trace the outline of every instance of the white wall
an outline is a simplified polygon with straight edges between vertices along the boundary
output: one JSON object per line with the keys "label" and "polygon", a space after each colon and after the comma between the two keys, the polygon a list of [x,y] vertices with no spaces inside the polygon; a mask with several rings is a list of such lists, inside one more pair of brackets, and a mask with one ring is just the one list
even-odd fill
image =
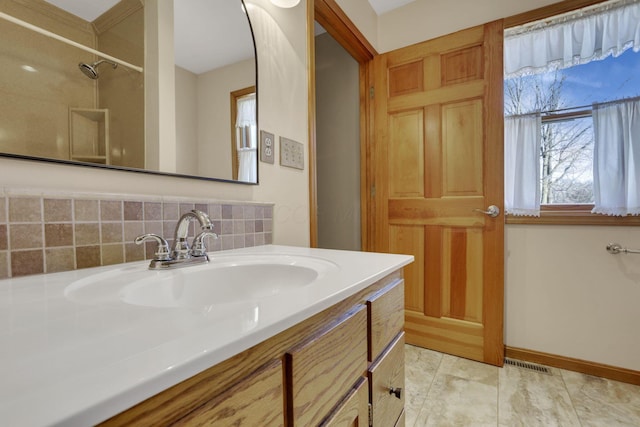
{"label": "white wall", "polygon": [[[274,219],[274,243],[301,246],[309,246],[308,166],[302,171],[261,163],[259,174],[260,185],[252,186],[98,169],[0,158],[0,187],[51,191],[140,194],[216,198],[224,200],[275,202]],[[306,16],[305,2],[292,9],[279,9],[271,5],[268,0],[249,0],[247,5],[252,21],[258,47],[260,127],[302,142],[308,152],[307,97]]]}
{"label": "white wall", "polygon": [[383,53],[467,28],[555,3],[559,0],[447,0],[417,0],[404,6],[386,13],[378,17],[366,0],[336,0],[339,5],[378,52]]}
{"label": "white wall", "polygon": [[177,172],[190,175],[197,171],[197,175],[232,180],[231,129],[231,109],[230,92],[255,85],[255,62],[251,59],[216,69],[198,75],[176,66],[176,140],[180,148],[177,153]]}
{"label": "white wall", "polygon": [[337,0],[337,2],[340,7],[347,15],[371,45],[378,50],[378,17],[368,1],[369,0]]}
{"label": "white wall", "polygon": [[176,172],[175,84],[173,13],[173,0],[148,0],[144,9],[145,35],[145,62],[144,66],[145,110],[145,167],[154,170],[160,170],[170,172]]}
{"label": "white wall", "polygon": [[[458,0],[454,1],[446,0],[416,0],[416,1],[380,16],[378,28],[379,52],[386,52],[423,41],[502,18],[510,16],[558,2],[558,0]],[[397,30],[402,27],[402,31]]]}
{"label": "white wall", "polygon": [[359,64],[327,32],[315,37],[316,113],[316,141],[318,228],[318,246],[322,248],[353,250],[361,250],[360,185],[360,134],[359,129],[360,105],[359,82]]}
{"label": "white wall", "polygon": [[198,132],[197,97],[198,93],[197,82],[197,75],[183,68],[175,66],[175,75],[176,131],[176,140],[181,149],[176,152],[176,172],[183,174],[193,174],[193,172],[198,170]]}
{"label": "white wall", "polygon": [[260,185],[254,188],[253,196],[255,200],[275,202],[274,233],[274,243],[308,246],[310,241],[309,222],[308,103],[306,12],[306,2],[302,1],[298,6],[290,9],[281,9],[272,5],[269,0],[250,0],[248,7],[257,43],[259,84],[258,104],[259,112],[259,128],[274,133],[277,141],[280,135],[303,143],[305,148],[305,170],[300,170],[279,166],[279,145],[276,144],[275,165],[259,162],[259,179]]}
{"label": "white wall", "polygon": [[200,74],[197,79],[197,87],[198,99],[197,103],[198,125],[198,172],[206,176],[214,176],[220,178],[233,179],[231,147],[231,119],[230,92],[253,86],[255,81],[255,67],[253,59],[241,62]]}
{"label": "white wall", "polygon": [[605,249],[607,244],[615,242],[627,247],[640,248],[640,227],[508,225],[506,236],[506,276],[505,295],[506,309],[505,328],[507,345],[576,358],[640,371],[640,342],[638,329],[640,322],[640,255],[626,254],[610,255]]}
{"label": "white wall", "polygon": [[[637,334],[640,321],[640,255],[612,256],[605,252],[607,242],[616,241],[627,246],[640,248],[640,227],[627,227],[508,225],[506,229],[505,338],[506,345],[631,369],[640,370],[640,341]],[[380,53],[386,52],[473,26],[555,3],[557,0],[419,0],[373,19],[362,1],[338,0],[340,5]],[[372,27],[377,28],[377,33],[371,39]],[[365,17],[367,21],[363,27],[359,26]]]}

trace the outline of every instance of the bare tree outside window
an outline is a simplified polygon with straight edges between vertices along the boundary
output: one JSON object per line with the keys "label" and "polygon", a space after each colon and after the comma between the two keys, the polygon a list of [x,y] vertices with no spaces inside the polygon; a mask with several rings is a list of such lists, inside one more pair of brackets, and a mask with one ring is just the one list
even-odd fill
{"label": "bare tree outside window", "polygon": [[559,70],[547,73],[506,79],[504,85],[506,116],[525,114],[536,112],[545,113],[542,120],[540,157],[541,179],[540,185],[541,204],[586,204],[593,203],[593,174],[592,170],[593,140],[592,118],[590,114],[574,115],[557,112],[566,108],[567,100],[563,98],[563,86],[566,78]]}

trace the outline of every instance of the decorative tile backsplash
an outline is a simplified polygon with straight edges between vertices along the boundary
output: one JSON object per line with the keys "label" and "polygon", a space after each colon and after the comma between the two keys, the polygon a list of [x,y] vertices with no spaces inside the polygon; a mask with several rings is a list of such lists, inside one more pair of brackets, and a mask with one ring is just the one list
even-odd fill
{"label": "decorative tile backsplash", "polygon": [[[163,236],[171,243],[176,223],[182,214],[195,208],[208,213],[214,225],[214,231],[219,235],[218,239],[208,238],[207,249],[213,251],[263,245],[272,243],[273,205],[249,202],[224,202],[212,200],[190,200],[182,198],[160,198],[119,195],[100,196],[93,194],[62,195],[57,193],[36,195],[12,190],[7,194],[0,193],[0,279],[35,274],[56,272],[149,259],[153,257],[157,245],[151,241],[139,246],[132,242],[141,233],[154,233]],[[196,235],[196,225],[192,223],[189,234],[190,239]]]}

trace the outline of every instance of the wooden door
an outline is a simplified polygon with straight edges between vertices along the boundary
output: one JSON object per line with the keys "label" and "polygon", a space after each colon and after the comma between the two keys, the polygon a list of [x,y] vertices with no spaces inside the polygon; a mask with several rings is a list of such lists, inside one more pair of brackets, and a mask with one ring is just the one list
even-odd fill
{"label": "wooden door", "polygon": [[[502,20],[377,56],[373,61],[375,142],[373,169],[375,192],[375,251],[413,254],[416,262],[405,269],[405,330],[408,343],[497,365],[503,364],[503,290],[504,274],[503,169]],[[491,204],[500,208],[500,215],[494,218],[482,213]]]}

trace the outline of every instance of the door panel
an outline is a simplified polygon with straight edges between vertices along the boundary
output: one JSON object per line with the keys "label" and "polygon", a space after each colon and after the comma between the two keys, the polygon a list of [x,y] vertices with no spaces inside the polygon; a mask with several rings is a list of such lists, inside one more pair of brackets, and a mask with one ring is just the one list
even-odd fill
{"label": "door panel", "polygon": [[477,255],[482,253],[482,233],[479,229],[467,228],[445,228],[441,231],[443,235],[442,256],[441,262],[446,275],[442,281],[442,316],[479,323],[482,323],[482,298],[481,287],[474,284],[482,282],[482,257]]}
{"label": "door panel", "polygon": [[491,218],[479,212],[493,204],[503,208],[502,170],[502,23],[498,21],[377,56],[374,60],[374,116],[375,128],[374,177],[377,195],[375,202],[375,250],[413,254],[417,261],[406,269],[405,309],[407,342],[433,349],[499,365],[503,364],[503,217]]}
{"label": "door panel", "polygon": [[447,104],[442,107],[442,129],[443,168],[444,172],[442,187],[444,196],[469,195],[482,195],[483,173],[483,151],[482,100],[476,99],[474,100]]}
{"label": "door panel", "polygon": [[404,64],[394,67],[389,67],[389,96],[391,97],[406,94],[423,90],[423,61],[417,61],[412,63]]}
{"label": "door panel", "polygon": [[[392,225],[389,227],[390,237],[390,252],[397,253],[413,254],[417,258],[424,259],[425,255],[425,236],[424,227],[419,225]],[[415,262],[404,268],[405,286],[405,308],[409,310],[420,311],[424,310],[424,284],[424,264]]]}
{"label": "door panel", "polygon": [[471,80],[483,79],[483,47],[480,45],[470,47],[456,50],[452,52],[440,55],[442,67],[441,82],[442,86],[457,84]]}
{"label": "door panel", "polygon": [[391,197],[424,197],[424,162],[423,147],[424,133],[423,114],[422,110],[404,112],[390,115],[389,135],[389,154],[390,172],[389,189]]}

